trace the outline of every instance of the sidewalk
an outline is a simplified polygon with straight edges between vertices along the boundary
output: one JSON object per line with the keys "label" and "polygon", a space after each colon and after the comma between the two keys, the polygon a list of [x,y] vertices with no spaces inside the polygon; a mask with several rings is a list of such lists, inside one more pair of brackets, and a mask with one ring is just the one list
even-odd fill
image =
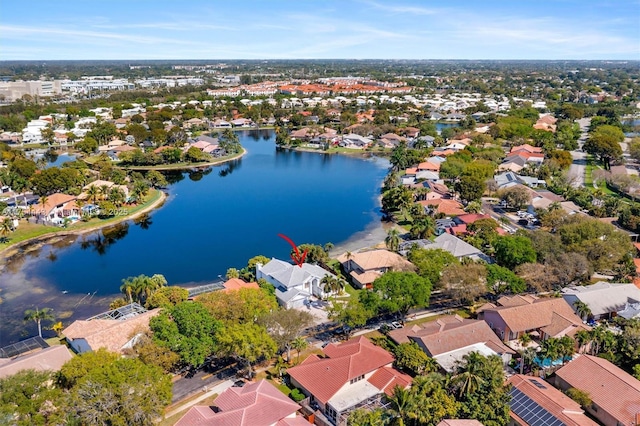
{"label": "sidewalk", "polygon": [[203,388],[204,393],[198,397],[193,399],[182,405],[178,405],[165,413],[164,418],[169,418],[181,412],[185,411],[189,408],[195,405],[201,401],[214,395],[215,394],[219,394],[229,388],[232,387],[234,382],[230,380],[227,380],[209,388],[205,385]]}

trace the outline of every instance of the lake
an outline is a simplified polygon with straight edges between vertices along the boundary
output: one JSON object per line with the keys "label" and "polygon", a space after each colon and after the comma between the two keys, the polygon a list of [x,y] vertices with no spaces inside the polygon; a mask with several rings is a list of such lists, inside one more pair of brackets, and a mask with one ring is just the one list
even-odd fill
{"label": "lake", "polygon": [[273,130],[239,132],[241,142],[248,152],[243,158],[226,164],[197,171],[171,173],[168,177],[172,182],[167,190],[169,196],[164,206],[152,212],[146,220],[131,221],[105,230],[44,245],[8,263],[0,276],[0,295],[5,301],[0,307],[0,346],[36,334],[35,324],[23,324],[23,310],[36,307],[51,307],[66,326],[74,319],[82,319],[107,310],[110,301],[118,296],[122,278],[143,274],[163,274],[171,285],[191,286],[215,281],[231,267],[244,268],[248,259],[259,254],[289,260],[290,247],[278,234],[285,234],[297,243],[344,243],[355,234],[380,226],[379,188],[389,165],[385,159],[367,159],[276,149]]}

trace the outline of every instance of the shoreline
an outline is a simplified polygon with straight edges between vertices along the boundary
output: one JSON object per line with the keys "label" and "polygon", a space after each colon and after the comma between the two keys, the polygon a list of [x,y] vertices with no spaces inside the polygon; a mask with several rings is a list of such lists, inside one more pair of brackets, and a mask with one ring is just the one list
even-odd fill
{"label": "shoreline", "polygon": [[362,150],[356,150],[343,152],[337,151],[325,151],[317,149],[311,148],[300,147],[284,146],[275,146],[278,148],[283,149],[287,149],[292,151],[301,152],[305,152],[321,154],[330,155],[342,155],[350,157],[365,158],[370,158],[379,157],[386,158],[390,153],[383,151],[379,151],[375,152]]}
{"label": "shoreline", "polygon": [[170,166],[172,165],[146,166],[121,166],[115,165],[114,167],[121,170],[142,171],[149,171],[153,170],[160,171],[174,171],[195,169],[223,164],[232,161],[242,158],[248,151],[242,146],[242,152],[238,153],[231,157],[218,159],[214,161],[203,163],[197,163],[186,165]]}
{"label": "shoreline", "polygon": [[160,194],[157,200],[140,210],[127,216],[123,216],[108,223],[100,224],[86,228],[74,230],[54,231],[40,235],[24,240],[0,250],[0,255],[3,259],[0,263],[0,272],[6,267],[6,263],[10,261],[13,257],[20,254],[26,248],[33,245],[39,244],[46,245],[52,240],[61,239],[70,236],[78,236],[89,233],[134,219],[153,210],[162,206],[168,197],[166,193],[161,190],[157,190]]}

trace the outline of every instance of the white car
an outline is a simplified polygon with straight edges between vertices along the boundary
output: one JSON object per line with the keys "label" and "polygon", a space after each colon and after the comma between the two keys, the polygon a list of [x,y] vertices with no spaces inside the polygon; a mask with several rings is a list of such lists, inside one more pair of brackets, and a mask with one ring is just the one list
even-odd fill
{"label": "white car", "polygon": [[391,326],[396,329],[398,329],[402,328],[402,326],[399,322],[395,321],[391,323]]}

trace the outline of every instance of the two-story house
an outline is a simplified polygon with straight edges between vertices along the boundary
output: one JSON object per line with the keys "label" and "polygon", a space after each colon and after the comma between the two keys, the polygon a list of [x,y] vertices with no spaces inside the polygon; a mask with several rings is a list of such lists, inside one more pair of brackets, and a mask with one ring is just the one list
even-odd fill
{"label": "two-story house", "polygon": [[311,355],[297,366],[287,370],[292,384],[301,390],[309,399],[310,406],[316,408],[319,416],[321,414],[334,424],[339,424],[352,409],[365,403],[379,401],[386,395],[391,395],[395,387],[408,388],[412,382],[411,377],[398,371],[392,367],[394,359],[391,353],[373,344],[365,336],[359,336],[341,344],[329,344],[323,350],[324,356]]}
{"label": "two-story house", "polygon": [[338,257],[344,269],[350,276],[355,286],[359,288],[371,288],[373,281],[387,271],[411,271],[415,270],[414,265],[396,253],[387,250],[381,249],[379,250],[372,250],[355,253],[346,253]]}
{"label": "two-story house", "polygon": [[264,279],[273,285],[276,290],[276,297],[280,305],[288,309],[303,307],[306,302],[313,296],[320,298],[325,298],[331,294],[326,290],[322,279],[327,276],[334,278],[337,277],[321,267],[313,264],[305,263],[299,266],[277,259],[273,258],[266,265],[256,264],[256,279]]}

